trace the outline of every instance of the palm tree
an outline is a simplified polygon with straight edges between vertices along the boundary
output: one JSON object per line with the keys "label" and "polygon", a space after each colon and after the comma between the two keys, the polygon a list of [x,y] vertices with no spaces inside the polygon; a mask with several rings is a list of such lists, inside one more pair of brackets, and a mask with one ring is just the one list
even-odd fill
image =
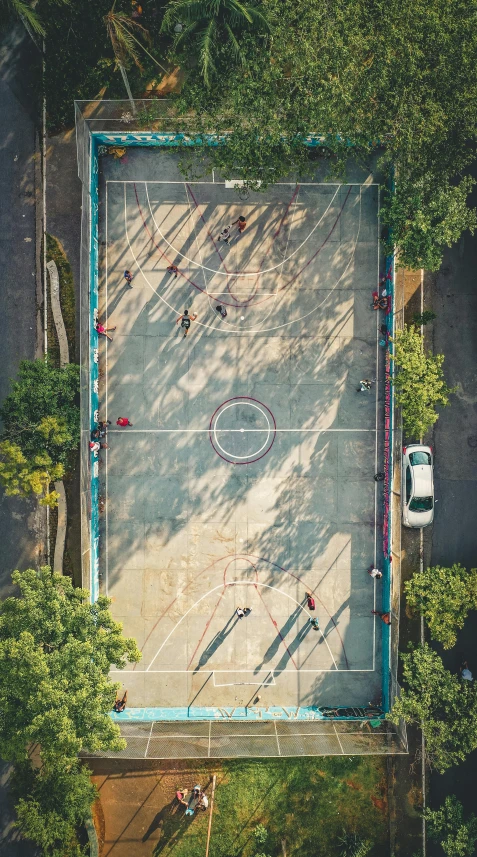
{"label": "palm tree", "polygon": [[209,88],[211,79],[216,70],[215,57],[221,44],[228,42],[235,60],[244,66],[246,61],[238,40],[240,33],[247,30],[270,32],[270,27],[264,13],[258,7],[255,0],[193,0],[169,0],[160,31],[175,34],[175,46],[184,41],[190,41],[198,55],[200,69],[205,83]]}
{"label": "palm tree", "polygon": [[114,0],[113,6],[109,13],[103,19],[111,41],[116,61],[123,79],[133,113],[135,114],[136,110],[126,71],[126,65],[131,59],[142,72],[142,67],[139,60],[138,47],[143,51],[167,74],[167,70],[152,56],[136,37],[134,32],[141,36],[150,44],[150,34],[143,26],[125,13],[115,11],[116,0]]}
{"label": "palm tree", "polygon": [[[35,2],[29,2],[29,0],[1,0],[2,5],[11,11],[14,15],[20,19],[29,34],[35,42],[40,47],[37,41],[38,36],[44,37],[46,33],[45,29],[38,14],[35,9]],[[71,0],[52,0],[59,4],[67,4]]]}

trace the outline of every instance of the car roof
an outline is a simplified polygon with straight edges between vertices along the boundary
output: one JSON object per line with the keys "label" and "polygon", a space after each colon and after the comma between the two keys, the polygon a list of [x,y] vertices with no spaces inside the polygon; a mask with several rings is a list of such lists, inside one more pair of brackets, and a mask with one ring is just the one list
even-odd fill
{"label": "car roof", "polygon": [[425,497],[432,496],[433,491],[432,486],[432,467],[429,465],[418,465],[413,467],[414,481],[414,496],[419,497]]}

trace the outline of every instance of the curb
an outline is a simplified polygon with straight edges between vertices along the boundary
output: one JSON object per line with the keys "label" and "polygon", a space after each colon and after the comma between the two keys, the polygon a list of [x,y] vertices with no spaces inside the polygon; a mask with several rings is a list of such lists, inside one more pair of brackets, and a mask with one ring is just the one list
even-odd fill
{"label": "curb", "polygon": [[[56,263],[52,260],[46,264],[51,283],[50,295],[51,305],[60,351],[60,363],[61,369],[69,363],[69,352],[66,331],[61,309],[59,291],[59,277]],[[56,481],[55,488],[59,495],[58,502],[58,519],[54,553],[53,568],[54,572],[63,574],[63,562],[66,538],[67,512],[66,496],[63,481]]]}
{"label": "curb", "polygon": [[99,844],[95,826],[93,821],[92,814],[91,814],[85,819],[84,823],[88,836],[89,843],[90,849],[90,857],[99,857]]}

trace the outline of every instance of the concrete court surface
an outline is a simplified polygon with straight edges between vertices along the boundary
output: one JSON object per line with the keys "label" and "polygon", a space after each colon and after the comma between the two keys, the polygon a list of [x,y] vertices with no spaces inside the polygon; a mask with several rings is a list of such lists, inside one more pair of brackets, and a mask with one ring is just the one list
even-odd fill
{"label": "concrete court surface", "polygon": [[[380,589],[365,572],[371,562],[381,562],[381,492],[372,475],[381,467],[383,353],[378,344],[378,314],[370,309],[371,291],[376,287],[379,267],[377,178],[354,167],[345,185],[324,184],[318,174],[313,181],[278,185],[242,200],[215,175],[187,184],[177,167],[178,154],[151,149],[131,149],[123,162],[102,156],[100,172],[100,320],[117,329],[100,341],[100,417],[113,420],[100,472],[107,506],[102,525],[102,583],[126,635],[134,636],[144,655],[139,665],[113,677],[129,688],[128,707],[241,705],[260,695],[262,705],[364,705],[381,697],[381,623],[370,614],[380,603]],[[247,218],[247,229],[227,246],[217,236],[242,214]],[[196,317],[186,338],[176,321],[185,308]],[[361,378],[378,379],[370,393],[356,393]],[[309,613],[304,592],[313,591],[317,610]],[[234,613],[238,606],[251,608],[251,614],[240,621]],[[115,427],[119,416],[128,416],[134,427]],[[135,275],[130,289],[122,277],[126,267]],[[165,270],[172,262],[180,268],[177,279]],[[310,616],[319,618],[320,631],[311,629]],[[224,320],[215,310],[218,305],[227,307]]]}

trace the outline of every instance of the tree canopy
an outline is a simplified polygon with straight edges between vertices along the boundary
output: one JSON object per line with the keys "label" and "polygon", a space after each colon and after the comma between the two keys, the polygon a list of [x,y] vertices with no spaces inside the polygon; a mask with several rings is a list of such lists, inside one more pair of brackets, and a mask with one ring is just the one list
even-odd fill
{"label": "tree canopy", "polygon": [[451,766],[464,760],[467,754],[477,747],[477,694],[473,682],[463,680],[446,670],[439,655],[426,644],[416,647],[401,655],[403,667],[403,687],[400,698],[396,699],[388,718],[392,722],[397,723],[401,717],[407,723],[415,724],[421,728],[426,740],[426,757],[429,763],[441,773]]}
{"label": "tree canopy", "polygon": [[111,683],[108,676],[111,664],[121,669],[127,661],[136,662],[141,656],[134,640],[122,637],[121,625],[113,620],[108,609],[110,601],[102,596],[92,605],[86,590],[74,588],[70,579],[51,572],[51,568],[45,567],[38,571],[13,572],[12,579],[20,588],[21,598],[10,597],[0,604],[0,754],[5,760],[20,761],[25,759],[28,745],[34,741],[41,746],[42,759],[48,762],[59,757],[74,758],[81,750],[120,749],[124,746],[117,727],[108,715],[113,706],[118,685]]}
{"label": "tree canopy", "polygon": [[4,426],[2,438],[18,445],[27,458],[32,458],[36,455],[46,453],[50,456],[54,464],[67,462],[69,451],[79,444],[79,367],[72,363],[60,369],[54,367],[44,360],[26,361],[20,363],[17,380],[11,381],[11,391],[4,401],[0,409],[0,413]]}
{"label": "tree canopy", "polygon": [[16,764],[12,784],[13,792],[17,798],[16,811],[17,818],[16,825],[24,837],[31,840],[40,846],[42,857],[82,857],[87,852],[78,844],[77,831],[80,825],[91,814],[91,806],[97,796],[97,790],[90,778],[91,771],[77,760],[69,760],[65,765],[64,760],[37,768],[33,767],[30,761]]}
{"label": "tree canopy", "polygon": [[464,0],[403,3],[399,0],[338,0],[331,5],[311,0],[264,0],[262,5],[273,35],[258,51],[256,38],[244,36],[240,48],[247,58],[246,70],[239,71],[224,45],[216,61],[217,71],[209,88],[205,88],[192,70],[178,103],[183,114],[194,114],[190,129],[228,132],[227,144],[209,152],[212,163],[222,169],[224,176],[271,180],[268,162],[260,176],[256,165],[262,164],[262,149],[272,142],[287,155],[273,162],[275,180],[293,169],[299,172],[311,169],[303,139],[308,133],[322,134],[327,145],[326,153],[335,172],[342,172],[352,146],[355,156],[365,160],[377,145],[383,145],[383,165],[394,165],[397,184],[397,197],[388,196],[383,208],[383,219],[392,229],[392,236],[406,265],[437,268],[445,245],[454,242],[463,229],[475,227],[475,215],[467,209],[466,200],[473,181],[461,175],[473,159],[476,130],[477,85],[475,67],[477,40],[474,24],[475,7]]}
{"label": "tree canopy", "polygon": [[408,436],[420,440],[438,419],[438,414],[435,409],[437,405],[444,406],[448,404],[450,394],[454,392],[454,388],[449,388],[445,381],[442,370],[444,356],[439,354],[433,355],[425,352],[420,332],[414,325],[406,326],[396,332],[394,339],[394,348],[393,359],[397,370],[393,379],[396,403],[402,407],[403,426]]}
{"label": "tree canopy", "polygon": [[477,609],[477,569],[467,570],[459,564],[455,564],[449,568],[438,566],[425,569],[421,572],[417,572],[404,584],[408,604],[412,610],[421,612],[428,626],[433,639],[442,644],[445,649],[453,647],[456,642],[456,631],[461,629],[470,610]]}
{"label": "tree canopy", "polygon": [[477,841],[477,818],[473,813],[465,820],[463,806],[454,795],[448,795],[442,805],[436,809],[426,808],[424,814],[427,824],[427,832],[430,839],[440,844],[446,857],[472,857],[475,853],[475,845]]}

